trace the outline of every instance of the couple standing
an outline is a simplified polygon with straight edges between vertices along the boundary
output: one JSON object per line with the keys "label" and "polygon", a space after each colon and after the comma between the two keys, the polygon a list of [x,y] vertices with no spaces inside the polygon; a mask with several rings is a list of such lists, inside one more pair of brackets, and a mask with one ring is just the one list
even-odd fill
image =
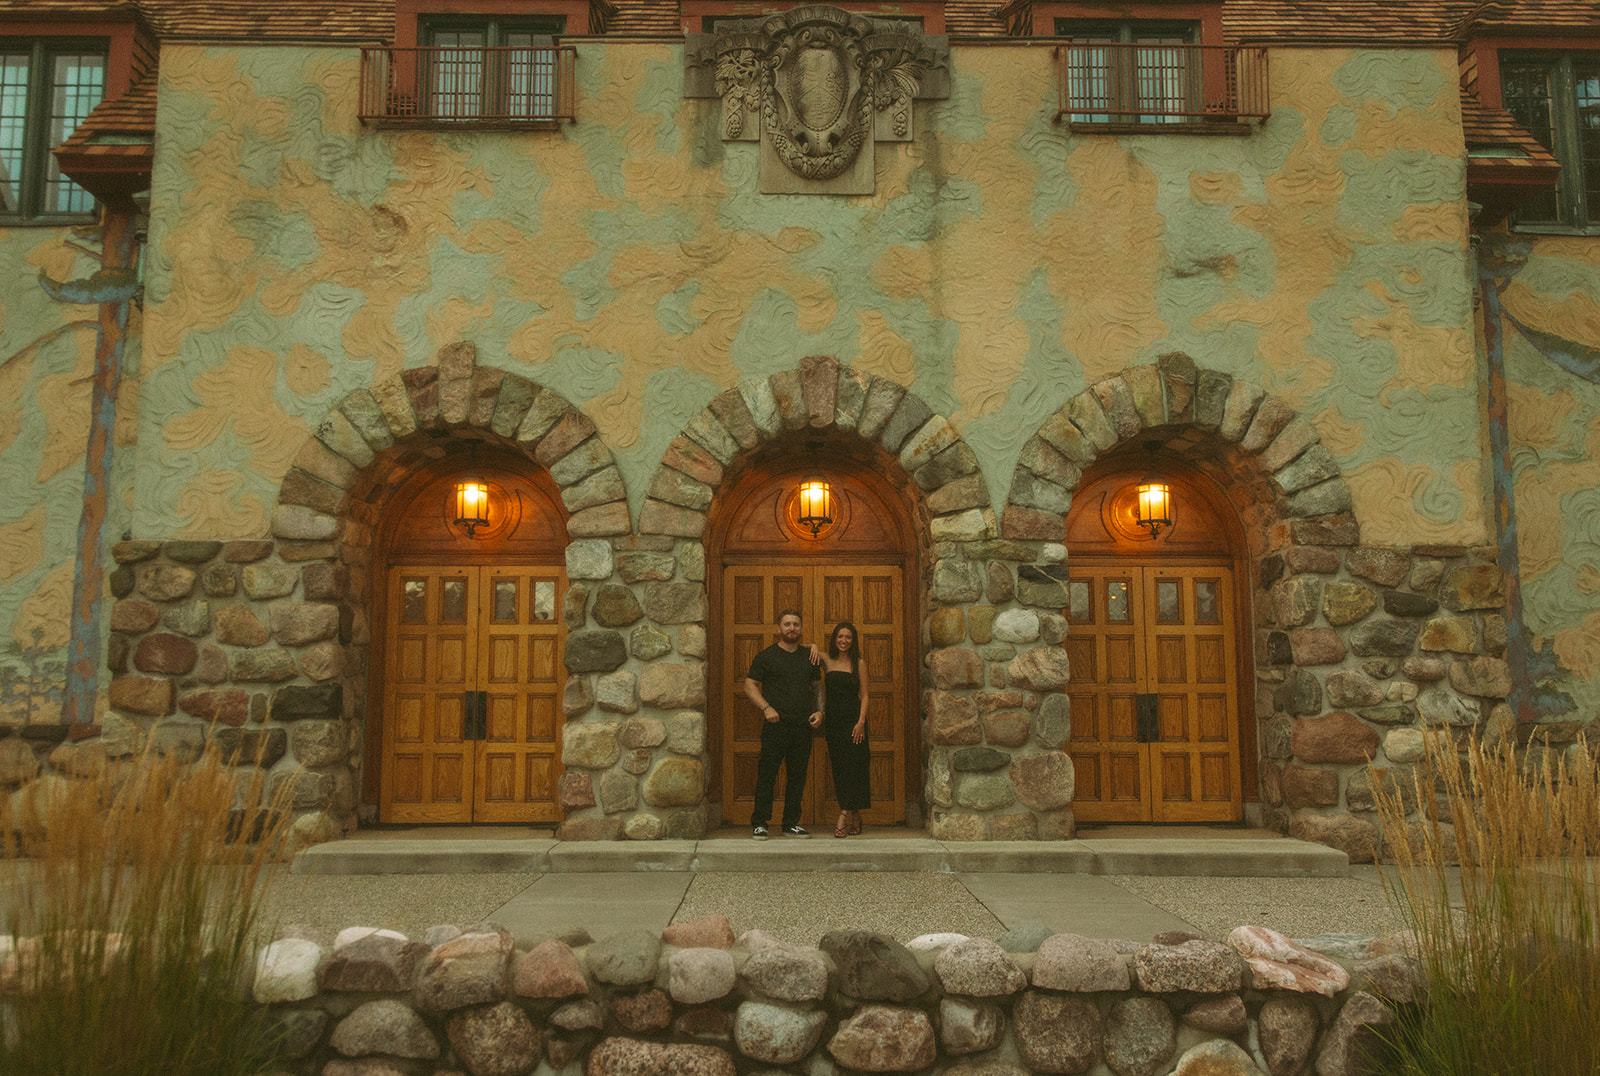
{"label": "couple standing", "polygon": [[752,821],[752,838],[766,839],[777,774],[781,764],[787,773],[781,832],[790,837],[810,837],[799,821],[814,728],[823,727],[828,743],[836,796],[842,809],[833,836],[844,837],[861,832],[860,810],[870,806],[869,751],[866,741],[866,719],[869,695],[867,674],[860,656],[858,632],[848,620],[836,625],[824,656],[814,646],[802,649],[800,642],[802,619],[800,613],[789,608],[778,615],[779,641],[756,654],[743,687],[749,700],[762,711],[763,718]]}

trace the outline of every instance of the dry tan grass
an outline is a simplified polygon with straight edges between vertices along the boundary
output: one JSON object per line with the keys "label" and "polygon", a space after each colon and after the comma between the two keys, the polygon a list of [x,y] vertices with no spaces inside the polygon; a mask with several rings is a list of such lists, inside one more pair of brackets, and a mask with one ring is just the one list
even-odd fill
{"label": "dry tan grass", "polygon": [[[1389,893],[1414,936],[1426,987],[1425,1000],[1400,1021],[1391,1072],[1426,1076],[1478,1073],[1580,1076],[1600,1074],[1600,878],[1595,857],[1600,850],[1600,784],[1594,758],[1582,740],[1559,755],[1541,748],[1528,753],[1507,742],[1492,748],[1473,740],[1460,754],[1446,741],[1431,742],[1408,790],[1378,789],[1378,807],[1387,850],[1398,866]],[[1460,894],[1452,911],[1448,881],[1449,866],[1459,862]],[[1421,819],[1407,820],[1408,808],[1421,804]]]}
{"label": "dry tan grass", "polygon": [[269,1046],[248,991],[261,890],[281,863],[290,819],[287,786],[263,805],[265,775],[259,769],[231,767],[212,750],[199,758],[145,756],[88,781],[38,783],[33,793],[0,801],[0,856],[6,859],[4,911],[10,951],[0,950],[0,992],[9,1010],[0,1042],[0,1071],[12,1076],[107,1073],[228,1074],[260,1071]]}

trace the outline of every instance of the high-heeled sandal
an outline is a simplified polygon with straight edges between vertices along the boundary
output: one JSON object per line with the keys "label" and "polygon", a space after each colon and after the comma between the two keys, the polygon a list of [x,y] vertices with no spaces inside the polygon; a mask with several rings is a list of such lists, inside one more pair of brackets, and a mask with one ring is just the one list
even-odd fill
{"label": "high-heeled sandal", "polygon": [[833,834],[834,838],[844,838],[850,835],[849,821],[850,815],[848,811],[842,811],[840,815]]}
{"label": "high-heeled sandal", "polygon": [[862,825],[859,811],[850,811],[850,824],[849,835],[859,835],[862,831]]}

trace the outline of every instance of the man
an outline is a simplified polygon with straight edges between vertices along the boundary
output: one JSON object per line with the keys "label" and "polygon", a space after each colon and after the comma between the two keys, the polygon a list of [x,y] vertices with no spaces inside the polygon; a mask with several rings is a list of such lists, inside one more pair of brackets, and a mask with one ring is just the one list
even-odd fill
{"label": "man", "polygon": [[806,774],[813,741],[812,730],[822,723],[815,685],[821,674],[810,652],[800,647],[802,619],[798,611],[786,608],[778,615],[779,641],[759,652],[752,661],[744,686],[745,694],[764,716],[752,818],[752,838],[765,841],[779,766],[785,767],[785,797],[781,830],[786,836],[803,838],[811,836],[799,824]]}

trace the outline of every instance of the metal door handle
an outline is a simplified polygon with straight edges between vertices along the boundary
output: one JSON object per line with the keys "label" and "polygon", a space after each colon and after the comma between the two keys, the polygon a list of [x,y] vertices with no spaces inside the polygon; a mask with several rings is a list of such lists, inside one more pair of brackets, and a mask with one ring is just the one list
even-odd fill
{"label": "metal door handle", "polygon": [[1149,743],[1158,741],[1160,737],[1157,696],[1153,693],[1136,695],[1137,738],[1139,743]]}
{"label": "metal door handle", "polygon": [[469,691],[464,693],[464,722],[463,739],[471,741],[486,739],[487,691]]}

